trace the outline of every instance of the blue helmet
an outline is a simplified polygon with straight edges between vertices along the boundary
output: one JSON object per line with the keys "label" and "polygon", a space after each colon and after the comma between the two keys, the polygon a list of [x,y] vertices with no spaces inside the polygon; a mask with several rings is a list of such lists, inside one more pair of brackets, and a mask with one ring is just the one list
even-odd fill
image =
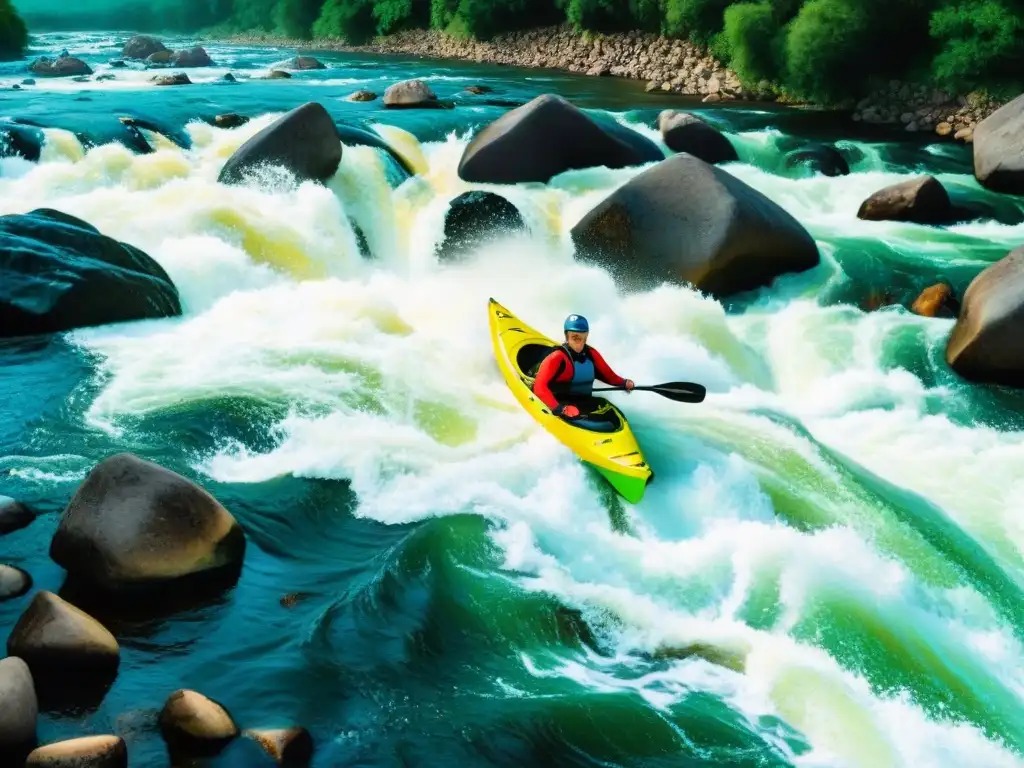
{"label": "blue helmet", "polygon": [[564,323],[564,331],[567,332],[571,331],[583,333],[589,333],[589,325],[587,319],[581,315],[573,314],[567,317]]}

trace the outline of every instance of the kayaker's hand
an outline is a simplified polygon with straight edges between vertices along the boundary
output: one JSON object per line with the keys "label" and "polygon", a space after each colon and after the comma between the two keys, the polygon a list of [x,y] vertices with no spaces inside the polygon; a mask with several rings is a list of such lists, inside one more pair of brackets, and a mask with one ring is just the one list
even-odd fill
{"label": "kayaker's hand", "polygon": [[633,381],[629,379],[627,379],[624,386],[625,386],[625,390],[628,392],[632,391],[635,385]]}
{"label": "kayaker's hand", "polygon": [[580,414],[579,409],[575,406],[571,405],[567,405],[563,410],[561,415],[567,418],[577,418]]}

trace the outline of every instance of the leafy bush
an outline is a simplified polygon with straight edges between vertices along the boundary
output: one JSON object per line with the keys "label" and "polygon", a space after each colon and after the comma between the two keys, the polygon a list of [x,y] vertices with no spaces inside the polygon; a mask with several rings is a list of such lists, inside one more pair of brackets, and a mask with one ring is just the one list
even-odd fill
{"label": "leafy bush", "polygon": [[773,84],[779,82],[782,70],[780,62],[782,57],[783,30],[777,18],[776,11],[769,2],[741,2],[726,9],[724,16],[724,27],[717,50],[719,56],[729,61],[731,66],[744,84],[755,85],[764,79]]}
{"label": "leafy bush", "polygon": [[1015,11],[999,0],[977,0],[979,1],[946,6],[937,10],[931,17],[930,33],[941,45],[941,50],[934,59],[933,70],[936,79],[940,84],[955,89],[969,90],[985,85],[1000,90],[1020,88],[1024,75],[1024,19],[1019,9]]}
{"label": "leafy bush", "polygon": [[667,34],[685,38],[702,45],[710,44],[715,36],[722,30],[724,12],[733,0],[665,0],[665,22],[664,27]]}
{"label": "leafy bush", "polygon": [[17,58],[21,56],[24,48],[27,44],[28,36],[25,24],[9,0],[0,0],[0,60]]}

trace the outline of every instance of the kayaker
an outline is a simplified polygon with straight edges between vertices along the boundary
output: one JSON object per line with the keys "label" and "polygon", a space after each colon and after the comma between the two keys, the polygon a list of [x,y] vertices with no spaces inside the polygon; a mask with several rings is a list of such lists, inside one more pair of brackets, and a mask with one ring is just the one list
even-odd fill
{"label": "kayaker", "polygon": [[592,389],[595,378],[612,386],[623,386],[627,392],[633,390],[634,382],[620,376],[611,369],[597,350],[587,345],[589,325],[585,317],[573,313],[567,317],[564,323],[565,342],[549,354],[540,365],[533,384],[532,390],[555,414],[570,420],[586,415],[600,403],[592,395]]}

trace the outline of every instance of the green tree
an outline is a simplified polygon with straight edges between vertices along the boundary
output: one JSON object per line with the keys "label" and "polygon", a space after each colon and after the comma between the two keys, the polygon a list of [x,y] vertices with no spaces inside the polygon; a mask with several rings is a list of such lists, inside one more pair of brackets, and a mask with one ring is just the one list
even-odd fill
{"label": "green tree", "polygon": [[1000,0],[977,0],[973,2],[950,4],[938,9],[931,17],[930,33],[942,47],[933,62],[933,72],[938,83],[953,89],[971,90],[981,87],[1011,93],[1019,90],[1024,80],[1024,18],[1020,7],[1013,7]]}
{"label": "green tree", "polygon": [[28,41],[28,32],[25,24],[9,0],[0,0],[0,60],[8,60],[20,58]]}

